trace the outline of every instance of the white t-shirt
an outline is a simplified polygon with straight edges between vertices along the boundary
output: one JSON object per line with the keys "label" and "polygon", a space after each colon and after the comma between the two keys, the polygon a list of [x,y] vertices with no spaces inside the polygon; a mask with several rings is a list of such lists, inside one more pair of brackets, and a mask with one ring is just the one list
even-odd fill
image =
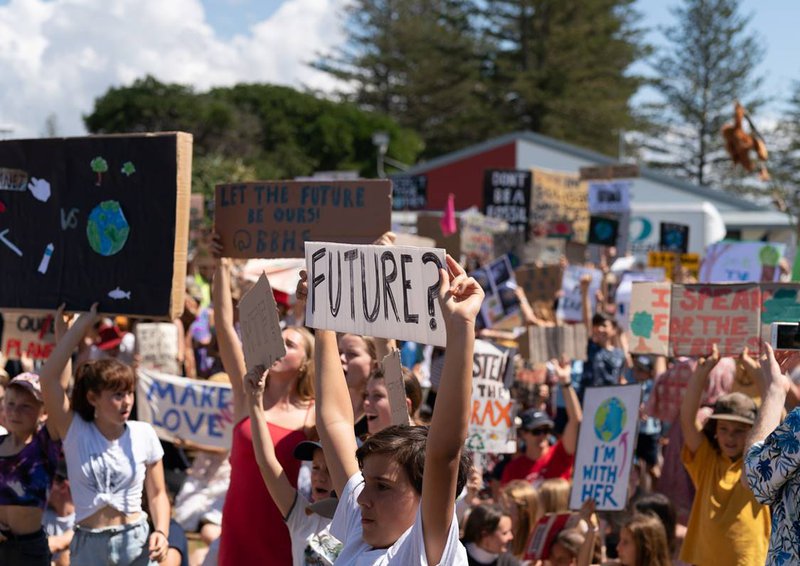
{"label": "white t-shirt", "polygon": [[[425,549],[420,504],[414,524],[388,549],[375,549],[364,542],[362,537],[361,514],[357,499],[364,487],[362,474],[360,472],[350,477],[346,485],[330,528],[331,534],[343,542],[344,547],[336,562],[336,566],[380,566],[395,565],[400,566],[411,565],[428,566]],[[467,566],[468,562],[466,551],[459,539],[458,525],[454,514],[450,526],[447,542],[439,564],[449,566]]]}
{"label": "white t-shirt", "polygon": [[[291,510],[285,521],[291,537],[292,548],[293,566],[301,566],[323,564],[332,564],[342,545],[328,534],[328,530],[331,520],[316,513],[308,513],[306,509],[310,505],[309,501],[298,492]],[[308,559],[306,550],[310,543],[313,547],[308,551],[314,556]]]}
{"label": "white t-shirt", "polygon": [[108,505],[125,514],[140,513],[144,480],[147,466],[160,460],[164,453],[153,427],[148,423],[137,421],[128,421],[123,434],[116,440],[107,440],[92,422],[87,422],[75,413],[63,443],[63,449],[78,523]]}

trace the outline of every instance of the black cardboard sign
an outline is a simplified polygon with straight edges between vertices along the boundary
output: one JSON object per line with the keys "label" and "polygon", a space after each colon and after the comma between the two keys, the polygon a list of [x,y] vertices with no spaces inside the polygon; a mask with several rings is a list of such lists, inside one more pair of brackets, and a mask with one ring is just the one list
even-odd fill
{"label": "black cardboard sign", "polygon": [[184,133],[150,134],[0,141],[0,264],[4,276],[0,277],[0,308],[19,310],[54,310],[64,302],[68,311],[86,311],[97,300],[101,312],[169,319],[179,316],[184,306],[191,170],[192,136]]}
{"label": "black cardboard sign", "polygon": [[532,174],[530,170],[486,170],[484,180],[484,212],[487,216],[504,220],[509,223],[510,231],[523,233],[527,242],[529,235],[529,214],[531,203],[531,188]]}

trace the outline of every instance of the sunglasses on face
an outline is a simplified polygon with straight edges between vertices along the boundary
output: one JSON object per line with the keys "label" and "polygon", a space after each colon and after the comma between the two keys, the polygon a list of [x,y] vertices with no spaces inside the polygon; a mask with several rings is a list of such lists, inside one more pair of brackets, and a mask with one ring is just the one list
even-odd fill
{"label": "sunglasses on face", "polygon": [[545,435],[549,435],[552,431],[551,429],[547,428],[540,428],[529,432],[532,436],[536,436],[537,437]]}

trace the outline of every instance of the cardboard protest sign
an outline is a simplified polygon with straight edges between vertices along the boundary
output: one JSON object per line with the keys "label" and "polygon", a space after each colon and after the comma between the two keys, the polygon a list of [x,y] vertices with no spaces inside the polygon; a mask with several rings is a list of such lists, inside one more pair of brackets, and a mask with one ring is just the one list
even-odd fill
{"label": "cardboard protest sign", "polygon": [[497,170],[493,169],[485,171],[484,182],[484,211],[487,216],[502,219],[508,222],[511,231],[522,233],[527,241],[529,234],[529,214],[531,202],[531,171],[509,170]]}
{"label": "cardboard protest sign", "polygon": [[140,358],[140,367],[165,373],[176,375],[181,373],[178,361],[179,346],[178,341],[178,328],[172,323],[138,323],[135,328],[136,348]]}
{"label": "cardboard protest sign", "polygon": [[678,254],[674,252],[662,251],[663,252],[650,251],[648,254],[648,266],[664,268],[665,276],[668,280],[673,280],[675,276],[676,270],[685,269],[688,274],[696,279],[699,275],[699,269],[700,261],[699,254],[690,253],[682,254]]}
{"label": "cardboard protest sign", "polygon": [[503,256],[494,260],[484,269],[479,269],[469,274],[480,284],[486,294],[481,307],[481,312],[479,316],[479,326],[489,328],[496,326],[502,320],[519,311],[519,301],[515,291],[517,286],[508,256]]}
{"label": "cardboard protest sign", "polygon": [[539,267],[527,265],[516,269],[514,273],[517,284],[523,289],[530,304],[540,301],[552,304],[555,300],[557,292],[561,289],[563,269],[560,265],[546,265]]}
{"label": "cardboard protest sign", "polygon": [[65,302],[67,312],[86,311],[97,301],[101,312],[169,319],[179,316],[184,307],[192,148],[192,135],[181,133],[166,133],[0,141],[0,264],[4,270],[0,283],[0,308],[15,310],[53,310]]}
{"label": "cardboard protest sign", "polygon": [[670,314],[672,294],[672,285],[668,282],[634,282],[632,286],[627,334],[630,351],[636,354],[644,354],[669,355],[669,344]]}
{"label": "cardboard protest sign", "polygon": [[392,209],[400,211],[403,210],[423,210],[427,205],[427,175],[394,175],[390,177],[392,184]]}
{"label": "cardboard protest sign", "polygon": [[686,254],[688,250],[690,226],[688,225],[674,223],[660,222],[660,233],[659,248],[663,251],[668,251],[682,254]]}
{"label": "cardboard protest sign", "polygon": [[744,242],[731,242],[723,241],[711,245],[707,249],[699,276],[700,282],[778,282],[780,275],[779,263],[786,250],[786,245],[782,243]]}
{"label": "cardboard protest sign", "polygon": [[580,281],[583,275],[590,275],[592,279],[588,291],[590,299],[594,305],[596,294],[600,287],[602,279],[602,271],[595,269],[582,267],[574,265],[569,265],[563,273],[562,286],[563,295],[559,300],[557,310],[557,317],[561,320],[566,321],[579,322],[583,320],[582,303],[582,296],[581,292]]}
{"label": "cardboard protest sign", "polygon": [[619,511],[626,507],[630,472],[636,444],[637,427],[642,388],[639,384],[617,386],[590,387],[585,390],[583,402],[584,423],[579,432],[573,475],[573,483],[570,495],[570,509],[578,510],[586,499],[595,499],[597,511]]}
{"label": "cardboard protest sign", "polygon": [[514,422],[516,405],[511,397],[510,386],[513,381],[513,358],[516,350],[504,348],[483,340],[476,340],[473,357],[473,379],[472,408],[466,444],[468,450],[484,453],[514,453],[516,449],[516,433]]}
{"label": "cardboard protest sign", "polygon": [[7,359],[18,360],[25,356],[35,360],[46,360],[50,355],[55,345],[53,314],[30,313],[6,311],[2,313],[3,319],[2,347],[0,351]]}
{"label": "cardboard protest sign", "polygon": [[534,363],[542,363],[554,359],[559,359],[562,354],[571,359],[582,359],[586,357],[588,336],[585,324],[568,324],[548,327],[534,326],[527,326],[525,334],[519,337],[520,353],[523,358]]}
{"label": "cardboard protest sign", "polygon": [[231,443],[231,435],[234,424],[231,386],[227,383],[219,383],[171,375],[140,368],[137,372],[136,403],[139,420],[150,423],[154,427],[159,438],[166,441],[173,442],[177,439],[188,441],[202,447],[230,449]]}
{"label": "cardboard protest sign", "polygon": [[620,163],[611,165],[587,166],[578,168],[581,180],[592,180],[596,179],[605,180],[635,178],[639,176],[639,167],[635,164],[625,164]]}
{"label": "cardboard protest sign", "polygon": [[630,210],[630,195],[631,181],[616,180],[614,181],[590,181],[588,184],[588,192],[589,212],[592,214],[602,214],[606,213],[615,214],[624,214]]}
{"label": "cardboard protest sign", "polygon": [[711,353],[713,343],[717,344],[721,356],[737,356],[746,345],[754,353],[760,350],[759,338],[760,332],[761,297],[758,284],[743,284],[709,285],[697,285],[673,285],[670,316],[670,342],[672,354],[676,356],[702,356]]}
{"label": "cardboard protest sign", "polygon": [[614,294],[614,301],[616,305],[616,310],[615,315],[618,325],[623,331],[628,329],[629,323],[631,296],[633,283],[639,281],[652,281],[654,282],[665,281],[665,273],[663,268],[648,268],[643,271],[627,271],[622,274]]}
{"label": "cardboard protest sign", "polygon": [[262,365],[268,368],[278,359],[286,355],[286,351],[278,317],[276,301],[266,275],[263,271],[256,284],[240,299],[238,306],[243,350],[247,368],[251,369],[258,365]]}
{"label": "cardboard protest sign", "polygon": [[[533,204],[530,219],[531,225],[546,225],[550,222],[564,222],[573,232],[573,239],[579,242],[586,242],[589,225],[588,196],[587,184],[581,181],[578,175],[534,168],[533,173],[532,200]],[[535,231],[541,230],[535,227]]]}
{"label": "cardboard protest sign", "polygon": [[444,236],[442,230],[441,225],[442,213],[431,213],[422,211],[417,216],[417,235],[424,237],[433,239],[436,243],[436,248],[444,248],[446,252],[455,258],[460,257],[462,252],[462,233],[464,230],[464,220],[457,215],[456,220],[457,231],[449,236]]}
{"label": "cardboard protest sign", "polygon": [[306,308],[306,324],[311,327],[385,338],[394,338],[441,346],[446,346],[446,333],[438,300],[439,268],[446,266],[445,253],[443,249],[388,246],[354,245],[314,242],[306,242],[306,268],[308,275],[308,296]]}
{"label": "cardboard protest sign", "polygon": [[588,243],[598,245],[609,247],[615,246],[617,242],[619,231],[619,221],[615,219],[601,216],[591,216],[589,232]]}
{"label": "cardboard protest sign", "polygon": [[406,395],[399,350],[394,350],[383,358],[382,364],[384,379],[384,383],[387,393],[391,414],[391,421],[392,425],[405,425],[409,424],[409,414],[406,399]]}
{"label": "cardboard protest sign", "polygon": [[224,256],[233,258],[278,257],[303,257],[305,241],[347,242],[361,244],[373,242],[391,228],[391,183],[387,180],[359,180],[354,181],[270,181],[217,185],[215,199],[215,231],[220,234]]}

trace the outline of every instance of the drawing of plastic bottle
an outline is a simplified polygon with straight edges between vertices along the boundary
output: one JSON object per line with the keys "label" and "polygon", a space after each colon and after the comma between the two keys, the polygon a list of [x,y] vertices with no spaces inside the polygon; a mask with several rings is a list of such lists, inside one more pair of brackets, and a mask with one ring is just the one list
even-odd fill
{"label": "drawing of plastic bottle", "polygon": [[39,273],[44,274],[47,272],[50,260],[54,251],[54,247],[53,243],[49,243],[46,247],[43,254],[38,270]]}

